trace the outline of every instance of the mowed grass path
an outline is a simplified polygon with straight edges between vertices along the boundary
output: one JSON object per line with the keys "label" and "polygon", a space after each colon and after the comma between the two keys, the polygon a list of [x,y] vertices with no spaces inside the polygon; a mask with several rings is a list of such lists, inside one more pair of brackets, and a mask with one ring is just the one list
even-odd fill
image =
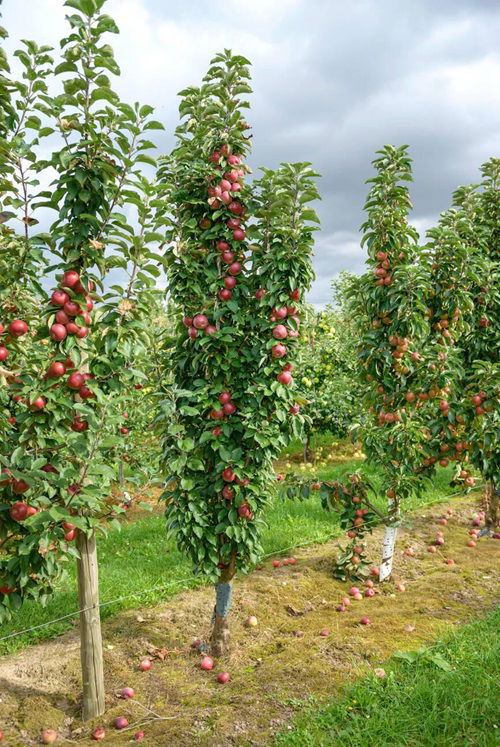
{"label": "mowed grass path", "polygon": [[[106,537],[99,538],[100,595],[102,606],[102,619],[107,619],[121,610],[157,604],[183,589],[203,584],[204,580],[192,576],[190,562],[179,553],[173,541],[166,538],[164,518],[156,513],[123,523],[121,531],[112,529]],[[274,553],[306,543],[323,542],[342,535],[335,513],[323,511],[318,497],[314,496],[311,500],[300,502],[276,499],[265,514],[267,526],[262,535],[264,553]],[[78,610],[78,604],[74,567],[70,567],[66,580],[58,587],[54,596],[45,608],[34,602],[27,602],[10,622],[3,624],[0,629],[0,638],[50,621]],[[10,653],[30,644],[60,635],[78,623],[78,618],[74,617],[30,632],[0,641],[0,654]],[[442,470],[420,501],[414,501],[412,506],[441,500],[452,491],[449,486],[450,470]],[[338,465],[321,468],[313,473],[324,479],[340,479],[362,465],[362,459],[345,461]],[[369,478],[376,485],[378,475],[371,473]],[[139,592],[165,586],[138,596],[133,596]],[[382,507],[385,500],[380,496],[377,503]],[[119,597],[121,601],[105,604]]]}
{"label": "mowed grass path", "polygon": [[384,667],[386,677],[380,680],[373,673],[347,688],[342,696],[326,705],[313,704],[295,718],[290,732],[277,737],[275,747],[330,747],[337,744],[346,747],[459,747],[491,747],[500,744],[500,701],[499,697],[500,661],[500,607],[485,619],[466,625],[441,639],[438,643],[413,656],[410,662],[393,657]]}

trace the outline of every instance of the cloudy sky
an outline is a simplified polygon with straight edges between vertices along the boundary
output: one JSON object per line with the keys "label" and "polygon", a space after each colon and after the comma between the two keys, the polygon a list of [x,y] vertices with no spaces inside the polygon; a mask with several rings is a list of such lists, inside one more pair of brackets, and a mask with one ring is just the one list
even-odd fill
{"label": "cloudy sky", "polygon": [[[111,39],[123,74],[116,88],[123,98],[154,104],[167,130],[157,140],[163,152],[173,145],[171,134],[177,122],[177,92],[188,84],[199,82],[214,52],[227,47],[252,59],[254,92],[250,117],[255,143],[250,165],[274,167],[282,161],[310,160],[322,175],[320,184],[323,200],[318,207],[323,229],[318,233],[315,263],[317,279],[309,300],[320,305],[330,301],[330,279],[342,269],[360,271],[364,258],[359,246],[359,227],[374,151],[385,143],[409,143],[414,161],[414,224],[423,232],[448,205],[453,188],[477,180],[479,165],[493,155],[500,156],[500,0],[257,0],[192,0],[188,3],[165,0],[108,0],[104,9],[116,19],[122,36]],[[3,22],[10,34],[9,49],[21,38],[33,38],[42,43],[56,44],[65,31],[63,0],[3,0]]]}

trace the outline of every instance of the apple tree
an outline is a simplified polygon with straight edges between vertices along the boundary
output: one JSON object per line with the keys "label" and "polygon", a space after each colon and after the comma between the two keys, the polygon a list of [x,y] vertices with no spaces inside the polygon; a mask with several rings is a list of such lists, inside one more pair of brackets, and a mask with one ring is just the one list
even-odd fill
{"label": "apple tree", "polygon": [[[166,353],[173,362],[173,388],[162,404],[164,462],[168,477],[164,495],[168,529],[193,562],[194,570],[215,583],[216,601],[213,618],[212,653],[220,657],[228,648],[232,580],[237,570],[246,570],[257,561],[261,549],[259,536],[264,508],[274,493],[272,462],[301,421],[292,372],[296,355],[304,294],[312,281],[311,254],[314,214],[307,204],[318,197],[310,164],[285,164],[276,171],[266,170],[252,191],[244,179],[251,169],[244,163],[250,147],[249,128],[241,110],[249,105],[243,96],[250,93],[248,60],[227,50],[215,57],[201,87],[183,90],[180,110],[182,121],[177,130],[178,145],[160,167],[167,203],[173,206],[166,225],[169,292],[179,311],[174,347]],[[252,214],[258,222],[246,225]]]}
{"label": "apple tree", "polygon": [[[152,108],[123,104],[113,90],[109,76],[120,73],[111,47],[101,40],[105,34],[118,32],[114,21],[101,11],[105,0],[69,0],[64,4],[77,12],[67,17],[71,33],[61,42],[62,60],[53,70],[49,50],[29,41],[18,55],[25,71],[21,81],[10,80],[4,65],[3,91],[10,109],[2,121],[2,179],[5,186],[2,238],[8,252],[0,254],[8,269],[1,292],[4,348],[8,351],[9,371],[3,373],[0,395],[2,399],[2,495],[0,507],[0,614],[5,617],[15,611],[26,597],[45,601],[69,559],[77,561],[85,719],[104,710],[104,693],[97,568],[96,535],[120,511],[109,503],[109,485],[116,477],[116,464],[109,460],[109,447],[121,438],[123,395],[143,378],[138,359],[148,346],[148,302],[163,258],[151,251],[155,188],[141,174],[142,163],[153,163],[146,131],[162,126],[150,118]],[[46,218],[48,208],[57,214],[48,231],[32,235],[32,227]],[[49,86],[54,76],[62,81],[63,93],[54,96]],[[50,282],[57,281],[48,297],[39,279],[45,274]],[[40,139],[50,137],[43,149],[56,148],[44,161]],[[56,176],[50,188],[46,188],[49,173]]]}
{"label": "apple tree", "polygon": [[420,489],[423,479],[416,468],[425,439],[416,411],[408,408],[408,393],[414,389],[414,381],[419,378],[420,347],[428,332],[429,324],[425,314],[425,304],[428,281],[425,269],[418,261],[420,251],[417,232],[408,222],[408,214],[412,207],[407,184],[411,179],[411,160],[405,147],[386,146],[377,153],[374,165],[377,174],[368,181],[372,186],[365,205],[367,218],[362,227],[363,235],[362,243],[368,250],[368,271],[354,281],[350,293],[352,311],[361,328],[358,350],[359,370],[366,405],[372,416],[360,431],[366,458],[382,471],[384,488],[388,499],[388,508],[380,576],[381,581],[390,577],[397,530],[401,517],[401,507],[410,495]]}

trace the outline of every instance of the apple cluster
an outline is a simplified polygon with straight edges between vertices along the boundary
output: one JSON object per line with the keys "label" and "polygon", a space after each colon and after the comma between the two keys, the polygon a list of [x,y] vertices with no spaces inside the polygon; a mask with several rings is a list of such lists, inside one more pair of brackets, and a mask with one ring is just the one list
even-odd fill
{"label": "apple cluster", "polygon": [[[93,308],[93,301],[82,283],[78,272],[71,270],[65,272],[61,280],[60,287],[53,291],[50,301],[53,306],[59,308],[55,313],[55,320],[50,327],[50,336],[56,342],[61,342],[69,335],[75,335],[80,339],[85,338],[88,334],[91,321],[90,313]],[[76,323],[76,318],[82,318],[84,325]],[[93,290],[91,282],[88,289]]]}
{"label": "apple cluster", "polygon": [[[272,328],[272,335],[276,340],[297,339],[299,334],[300,319],[298,309],[292,305],[289,305],[273,308],[268,321],[273,323],[280,322]],[[276,377],[277,381],[285,386],[289,386],[293,380],[291,372],[293,369],[293,363],[286,363]],[[286,356],[288,351],[286,345],[280,342],[272,346],[271,353],[276,360],[281,360]],[[290,299],[296,302],[300,300],[300,289],[294,289],[288,293]],[[296,403],[290,407],[291,414],[298,414],[300,407]],[[260,290],[256,292],[257,301],[263,298],[264,293]],[[292,325],[286,325],[284,320],[292,320]]]}

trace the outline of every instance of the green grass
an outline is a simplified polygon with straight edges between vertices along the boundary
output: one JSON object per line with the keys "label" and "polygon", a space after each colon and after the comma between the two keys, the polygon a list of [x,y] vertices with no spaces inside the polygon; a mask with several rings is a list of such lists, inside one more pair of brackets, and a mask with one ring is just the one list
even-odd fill
{"label": "green grass", "polygon": [[[99,540],[100,592],[101,602],[129,596],[158,586],[170,585],[168,589],[159,589],[104,606],[101,611],[103,620],[114,615],[121,610],[160,603],[182,589],[202,584],[203,580],[192,576],[190,564],[178,551],[173,541],[165,538],[164,517],[155,515],[124,523],[121,531],[113,530]],[[342,534],[334,514],[322,510],[318,497],[314,496],[309,502],[298,502],[276,499],[266,513],[267,526],[262,537],[264,552],[270,553],[298,546],[303,543],[325,541]],[[70,568],[67,579],[59,586],[50,602],[43,609],[38,603],[27,601],[11,621],[1,625],[0,638],[58,618],[78,609],[74,568]],[[75,625],[77,617],[44,627],[0,642],[0,654],[12,652],[32,643],[57,636]],[[435,483],[426,493],[420,504],[439,500],[449,493],[449,474],[443,470]],[[361,460],[353,460],[321,470],[318,474],[324,479],[340,479],[361,465]],[[377,475],[371,475],[372,481],[377,482]],[[383,506],[383,498],[379,498],[379,505]]]}
{"label": "green grass", "polygon": [[[499,643],[500,607],[486,619],[465,626],[449,634],[437,644],[416,654],[411,662],[392,657],[384,666],[386,677],[382,680],[371,674],[345,690],[342,696],[327,705],[312,704],[297,716],[289,733],[278,736],[274,747],[359,747],[488,747],[500,744],[500,648]],[[447,665],[448,671],[439,667]]]}

